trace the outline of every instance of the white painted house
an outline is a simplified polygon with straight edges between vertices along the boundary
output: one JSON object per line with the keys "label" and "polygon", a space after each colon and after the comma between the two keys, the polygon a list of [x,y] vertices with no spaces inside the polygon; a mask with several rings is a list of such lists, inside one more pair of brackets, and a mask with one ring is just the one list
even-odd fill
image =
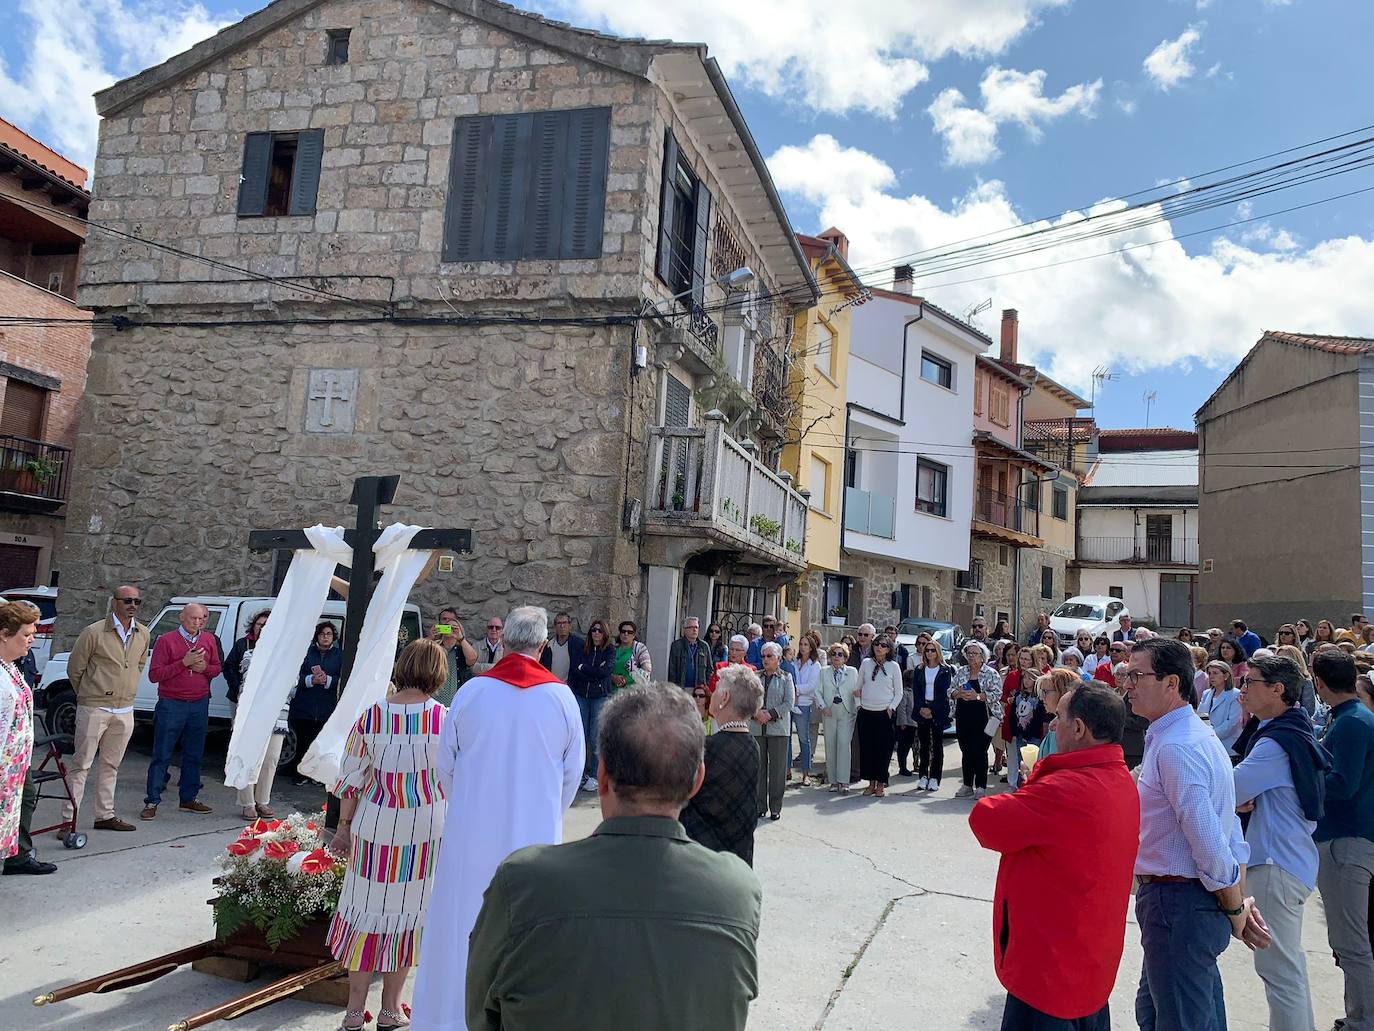
{"label": "white painted house", "polygon": [[950,617],[954,572],[968,569],[975,466],[972,446],[974,370],[977,357],[992,341],[962,320],[899,288],[911,284],[899,276],[896,291],[874,290],[872,300],[853,312],[848,380],[844,515],[840,574],[827,580],[827,607],[845,606],[849,623],[894,621],[909,616]]}
{"label": "white painted house", "polygon": [[1198,562],[1198,440],[1196,432],[1163,428],[1102,430],[1099,435],[1099,452],[1079,491],[1077,557],[1081,594],[1121,597],[1137,621],[1154,621],[1162,628],[1195,627]]}

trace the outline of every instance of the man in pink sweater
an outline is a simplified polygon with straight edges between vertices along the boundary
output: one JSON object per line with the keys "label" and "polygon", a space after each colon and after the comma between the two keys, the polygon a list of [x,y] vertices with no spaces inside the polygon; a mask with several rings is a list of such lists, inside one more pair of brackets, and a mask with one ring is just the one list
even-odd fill
{"label": "man in pink sweater", "polygon": [[201,765],[208,722],[210,684],[221,672],[221,659],[215,635],[205,631],[209,611],[202,604],[190,603],[181,611],[179,630],[163,634],[156,640],[149,663],[149,679],[158,685],[159,699],[155,708],[153,756],[148,772],[147,793],[141,819],[147,821],[156,818],[162,792],[170,779],[169,762],[179,739],[182,747],[179,783],[179,809],[207,815],[213,808],[197,800],[201,785]]}

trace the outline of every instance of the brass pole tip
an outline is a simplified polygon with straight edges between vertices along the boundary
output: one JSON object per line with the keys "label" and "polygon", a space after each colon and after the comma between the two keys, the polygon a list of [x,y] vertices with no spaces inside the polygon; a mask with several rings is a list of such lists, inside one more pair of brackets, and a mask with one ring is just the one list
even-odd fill
{"label": "brass pole tip", "polygon": [[189,1031],[189,1023],[186,1021],[181,1021],[168,1026],[168,1031]]}
{"label": "brass pole tip", "polygon": [[55,994],[50,992],[38,995],[33,1000],[33,1005],[37,1007],[53,1002],[55,998]]}

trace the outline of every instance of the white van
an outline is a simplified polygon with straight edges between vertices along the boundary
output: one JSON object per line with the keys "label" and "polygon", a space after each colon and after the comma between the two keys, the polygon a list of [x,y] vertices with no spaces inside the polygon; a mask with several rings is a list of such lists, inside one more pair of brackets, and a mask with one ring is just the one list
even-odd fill
{"label": "white van", "polygon": [[1076,596],[1061,603],[1050,615],[1050,625],[1063,645],[1074,643],[1079,629],[1086,629],[1094,638],[1101,633],[1111,634],[1120,629],[1120,616],[1129,614],[1124,602],[1119,598],[1107,596]]}
{"label": "white van", "polygon": [[[203,604],[209,612],[205,630],[217,635],[222,661],[258,612],[272,609],[275,599],[265,597],[185,596],[173,598],[149,625],[152,644],[164,633],[173,632],[178,628],[182,610],[191,603]],[[74,734],[76,702],[74,691],[67,677],[68,652],[52,656],[44,670],[39,689],[35,694],[35,705],[46,709],[44,723],[48,733]],[[234,709],[227,698],[228,683],[221,674],[211,684],[210,713],[211,726],[228,726]],[[135,719],[151,721],[157,700],[157,686],[150,681],[145,666],[134,703]],[[396,650],[421,637],[421,615],[417,606],[408,603],[403,611]],[[342,640],[346,602],[326,601],[320,618],[334,623]]]}

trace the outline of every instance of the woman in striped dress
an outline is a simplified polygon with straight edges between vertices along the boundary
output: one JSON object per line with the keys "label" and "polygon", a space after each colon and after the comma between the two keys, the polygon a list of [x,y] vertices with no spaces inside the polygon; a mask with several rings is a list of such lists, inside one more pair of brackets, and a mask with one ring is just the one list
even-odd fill
{"label": "woman in striped dress", "polygon": [[372,973],[384,975],[378,1031],[403,1027],[408,1021],[399,1000],[409,968],[418,960],[425,913],[443,834],[446,800],[435,770],[435,755],[445,708],[431,697],[446,683],[448,669],[445,651],[431,639],[412,642],[399,657],[393,677],[398,689],[385,701],[368,708],[355,724],[346,746],[335,794],[341,799],[339,829],[330,848],[350,858],[328,937],[331,952],[349,972],[349,1002],[341,1027],[346,1031],[361,1029]]}

